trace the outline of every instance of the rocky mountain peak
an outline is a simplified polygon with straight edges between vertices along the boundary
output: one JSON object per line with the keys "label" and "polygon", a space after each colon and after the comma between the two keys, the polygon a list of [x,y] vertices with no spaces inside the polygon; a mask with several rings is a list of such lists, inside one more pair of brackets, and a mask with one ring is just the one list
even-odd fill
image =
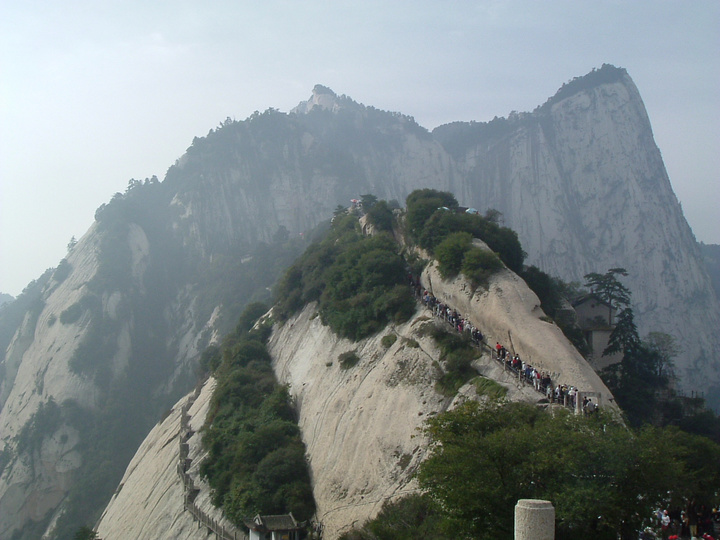
{"label": "rocky mountain peak", "polygon": [[291,112],[298,114],[306,114],[316,108],[333,112],[337,112],[342,106],[338,97],[331,89],[317,83],[313,88],[311,97],[306,101],[300,102]]}
{"label": "rocky mountain peak", "polygon": [[[98,211],[92,234],[77,244],[62,271],[56,273],[0,311],[0,453],[11,461],[0,459],[0,537],[26,527],[42,527],[56,514],[72,525],[85,519],[65,514],[58,501],[86,475],[57,465],[53,476],[27,466],[53,437],[62,439],[67,427],[77,429],[84,444],[100,442],[108,453],[122,442],[127,461],[113,458],[123,468],[150,426],[192,383],[188,378],[205,344],[224,333],[222,322],[237,316],[242,305],[269,290],[290,252],[282,236],[303,246],[314,227],[331,216],[334,208],[368,192],[381,199],[402,201],[415,189],[430,188],[452,192],[464,206],[500,211],[505,224],[516,231],[528,256],[526,262],[568,281],[582,281],[585,274],[620,266],[626,268],[639,330],[668,332],[684,347],[675,365],[683,388],[701,392],[719,409],[720,307],[696,243],[672,189],[640,95],[624,69],[607,65],[569,82],[536,111],[480,123],[455,122],[428,132],[407,117],[362,105],[319,84],[291,116],[272,111],[227,125],[196,141],[163,182],[149,181],[115,197]],[[61,414],[51,429],[35,430],[37,413],[51,396]],[[132,435],[105,430],[92,406],[107,403],[106,417],[121,418]],[[26,432],[38,452],[15,452],[14,436]],[[94,471],[93,461],[104,464],[101,451],[83,453],[80,466]],[[37,514],[28,510],[49,491],[57,495]],[[71,449],[50,443],[60,463]]]}
{"label": "rocky mountain peak", "polygon": [[625,69],[614,66],[610,64],[604,64],[598,69],[594,69],[585,75],[574,78],[561,86],[559,90],[535,111],[541,111],[565,99],[583,91],[588,91],[600,86],[621,82],[627,86],[631,86],[635,93],[637,93],[633,82]]}

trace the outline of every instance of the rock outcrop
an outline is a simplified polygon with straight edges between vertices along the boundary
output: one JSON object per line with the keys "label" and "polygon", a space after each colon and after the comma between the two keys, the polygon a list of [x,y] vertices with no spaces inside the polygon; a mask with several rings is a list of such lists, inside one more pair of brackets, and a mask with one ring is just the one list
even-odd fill
{"label": "rock outcrop", "polygon": [[[703,264],[701,253],[674,194],[640,94],[625,70],[607,66],[567,85],[534,112],[518,114],[488,123],[453,123],[428,133],[410,118],[365,107],[320,85],[290,116],[270,110],[242,124],[226,125],[228,144],[253,150],[242,154],[242,163],[204,176],[196,190],[177,196],[174,203],[184,209],[179,224],[189,220],[199,243],[219,232],[228,241],[249,242],[253,238],[267,239],[281,225],[293,233],[303,232],[329,215],[336,205],[364,193],[401,201],[414,189],[429,187],[453,192],[462,204],[480,209],[497,208],[502,214],[504,224],[517,231],[528,257],[527,263],[566,280],[583,282],[585,274],[622,266],[630,272],[626,282],[633,294],[633,306],[641,335],[656,330],[674,335],[684,352],[676,361],[681,387],[706,390],[709,402],[720,407],[720,334],[720,305]],[[197,149],[190,148],[185,161],[169,171],[169,179],[183,177],[197,159]],[[258,139],[252,123],[275,134],[272,145]],[[262,178],[262,196],[252,196]]]}
{"label": "rock outcrop", "polygon": [[[418,490],[413,474],[428,452],[428,440],[421,430],[426,420],[466,399],[481,399],[469,383],[454,398],[437,393],[434,385],[441,373],[438,346],[425,330],[425,324],[443,324],[421,305],[413,318],[405,324],[390,326],[376,335],[356,343],[338,337],[321,322],[313,302],[281,326],[275,327],[268,344],[278,381],[289,385],[307,450],[317,508],[317,521],[323,525],[324,538],[331,539],[375,516],[383,504]],[[473,290],[462,277],[444,282],[432,265],[422,277],[440,299],[456,308],[487,333],[487,341],[511,339],[515,350],[538,366],[555,373],[556,380],[602,396],[607,407],[613,408],[612,396],[597,375],[554,325],[543,321],[537,297],[511,272],[505,269],[491,278],[489,289]],[[190,513],[183,508],[183,485],[177,473],[181,410],[192,396],[185,397],[174,406],[165,420],[153,429],[136,454],[96,530],[102,538],[157,538],[160,534],[175,538],[206,538],[207,530],[199,530]],[[215,381],[210,379],[188,410],[193,434],[188,440],[191,463],[189,471],[200,491],[195,503],[220,523],[222,514],[211,506],[208,487],[196,473],[204,454],[198,432],[204,421]],[[503,369],[485,349],[473,367],[508,389],[508,399],[536,402],[544,397]],[[361,360],[349,369],[342,368],[337,357],[353,350]],[[397,340],[387,348],[382,337],[393,334]]]}
{"label": "rock outcrop", "polygon": [[601,405],[616,408],[611,393],[594,370],[565,337],[560,329],[546,317],[540,306],[540,301],[522,279],[507,269],[503,270],[490,281],[488,290],[481,288],[475,289],[461,276],[449,281],[442,279],[435,262],[423,272],[422,281],[438,300],[469,316],[472,323],[483,331],[487,344],[492,345],[498,342],[505,346],[512,354],[516,354],[539,370],[553,374],[554,383],[576,387],[580,390],[600,394]]}
{"label": "rock outcrop", "polygon": [[[85,335],[88,325],[88,313],[81,313],[76,320],[65,324],[61,323],[62,312],[71,305],[78,305],[84,293],[83,287],[96,272],[98,264],[93,247],[98,240],[92,229],[83,240],[89,249],[79,249],[69,254],[67,260],[74,270],[61,283],[52,278],[46,286],[44,308],[38,313],[28,312],[15,334],[5,357],[5,377],[0,384],[0,439],[6,451],[19,447],[17,440],[25,426],[30,426],[33,415],[47,402],[61,403],[67,399],[77,400],[85,405],[91,404],[97,396],[97,389],[88,381],[71,371],[68,366],[74,351]],[[62,423],[53,423],[49,432],[43,434],[35,444],[25,444],[14,460],[5,467],[0,478],[0,537],[10,537],[17,525],[29,521],[39,521],[55,509],[64,498],[73,480],[73,472],[81,465],[82,457],[76,448],[80,441],[76,428]]]}
{"label": "rock outcrop", "polygon": [[[311,98],[288,115],[272,109],[241,122],[227,122],[193,144],[169,170],[164,181],[136,182],[97,211],[97,222],[67,256],[67,266],[49,281],[22,321],[0,335],[12,335],[0,357],[0,518],[0,537],[36,521],[41,513],[48,524],[63,516],[62,504],[77,472],[88,462],[81,449],[85,431],[71,421],[68,407],[80,407],[91,425],[110,404],[118,411],[129,401],[137,432],[123,440],[139,441],[161,413],[192,385],[192,370],[201,350],[218,334],[223,314],[237,317],[237,305],[252,297],[252,289],[238,287],[240,301],[214,291],[239,269],[223,267],[223,262],[248,259],[254,248],[283,231],[294,239],[328,218],[337,205],[366,193],[402,202],[412,190],[428,187],[453,192],[463,205],[501,210],[505,224],[517,230],[530,264],[568,280],[581,280],[584,273],[625,266],[640,332],[661,331],[675,335],[684,353],[676,361],[682,387],[705,392],[709,402],[720,408],[720,333],[720,305],[702,263],[700,252],[672,190],[639,93],[625,70],[606,66],[569,84],[537,110],[486,123],[455,123],[428,132],[409,117],[364,106],[317,86]],[[60,421],[38,436],[35,448],[18,451],[18,435],[32,433],[35,414],[52,399],[61,409]],[[42,478],[26,465],[57,432],[69,436],[43,459],[49,468]],[[71,430],[79,430],[79,444],[67,448]],[[262,291],[273,283],[268,279],[254,285]],[[64,461],[75,450],[80,456]]]}
{"label": "rock outcrop", "polygon": [[[396,499],[418,488],[411,475],[428,453],[427,440],[421,430],[426,419],[452,406],[454,402],[435,391],[439,354],[435,341],[421,330],[433,317],[429,310],[421,308],[412,320],[356,343],[337,338],[328,327],[322,325],[313,304],[273,332],[269,345],[278,379],[288,384],[299,414],[299,422],[307,448],[319,520],[323,523],[327,538],[336,538],[339,533],[376,515],[385,501]],[[473,291],[463,278],[443,282],[435,269],[431,267],[423,276],[438,297],[462,313],[486,333],[488,342],[496,339],[506,343],[510,334],[516,351],[533,364],[554,373],[557,381],[600,395],[604,405],[615,408],[611,394],[593,370],[555,326],[543,321],[538,299],[516,275],[506,269],[493,277],[488,291]],[[543,398],[502,370],[487,352],[475,364],[476,369],[509,389],[511,399],[537,401]],[[354,350],[361,360],[356,366],[343,371],[338,361],[339,354]],[[382,337],[393,332],[398,338],[389,349],[382,346]],[[459,394],[473,396],[466,387]]]}
{"label": "rock outcrop", "polygon": [[[131,313],[132,296],[144,293],[150,246],[142,228],[132,223],[115,249],[126,249],[130,259],[130,287],[125,290],[99,287],[95,279],[100,271],[103,236],[96,225],[81,239],[43,288],[40,301],[25,316],[5,353],[3,378],[0,382],[0,448],[5,459],[0,468],[0,538],[8,537],[25,525],[45,522],[50,532],[66,510],[64,504],[86,461],[89,449],[101,447],[114,454],[122,470],[135,448],[124,458],[128,443],[137,445],[146,434],[143,424],[152,425],[148,418],[155,411],[154,419],[166,408],[161,404],[186,391],[193,373],[192,362],[198,357],[201,335],[212,331],[212,319],[207,327],[198,327],[186,311],[171,334],[162,337],[167,340],[167,349],[173,350],[173,363],[164,367],[166,379],[155,382],[151,373],[143,374],[144,382],[130,381],[128,376],[147,360],[137,357],[138,321]],[[88,440],[90,429],[96,438],[104,435],[94,419],[100,416],[125,419],[113,425],[124,430],[119,447]],[[183,307],[185,289],[176,294],[176,303]],[[180,308],[171,304],[166,313],[170,319]],[[120,409],[117,399],[131,400]],[[136,397],[129,388],[143,388]],[[88,343],[98,348],[88,352]],[[68,268],[66,276],[61,271],[64,265]]]}
{"label": "rock outcrop", "polygon": [[464,178],[464,202],[478,208],[494,208],[503,213],[505,224],[516,231],[528,256],[527,262],[568,281],[584,282],[583,275],[622,266],[630,272],[625,282],[633,294],[633,307],[641,336],[653,330],[673,334],[684,353],[675,359],[682,388],[705,389],[709,401],[720,407],[720,304],[710,283],[697,243],[673,192],[639,92],[625,71],[607,66],[587,77],[600,79],[597,85],[578,80],[532,113],[512,117],[503,125],[483,132],[468,124],[450,125],[435,131],[453,153]]}
{"label": "rock outcrop", "polygon": [[[228,530],[233,529],[220,510],[214,507],[210,499],[210,490],[197,471],[206,453],[202,447],[200,430],[204,424],[215,385],[214,379],[209,379],[197,392],[184,397],[170,410],[168,416],[150,432],[130,463],[121,482],[96,527],[99,537],[105,540],[124,540],[130,538],[138,540],[154,540],[158,538],[171,538],[181,540],[199,540],[207,538],[210,531],[184,504],[188,499],[192,499],[193,507],[200,517]],[[188,467],[186,473],[192,480],[192,488],[186,485],[177,467]],[[188,417],[188,430],[182,430],[182,413],[186,408]],[[182,455],[181,446],[184,442],[188,446],[186,457]],[[238,531],[238,540],[244,540],[246,536]],[[197,496],[190,490],[198,489]]]}

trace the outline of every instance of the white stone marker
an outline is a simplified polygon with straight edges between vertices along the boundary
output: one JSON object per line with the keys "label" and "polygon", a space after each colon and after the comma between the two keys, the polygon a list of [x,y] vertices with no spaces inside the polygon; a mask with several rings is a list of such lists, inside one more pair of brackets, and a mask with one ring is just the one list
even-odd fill
{"label": "white stone marker", "polygon": [[555,510],[551,502],[542,500],[528,499],[520,499],[515,508],[514,540],[554,540],[555,530]]}

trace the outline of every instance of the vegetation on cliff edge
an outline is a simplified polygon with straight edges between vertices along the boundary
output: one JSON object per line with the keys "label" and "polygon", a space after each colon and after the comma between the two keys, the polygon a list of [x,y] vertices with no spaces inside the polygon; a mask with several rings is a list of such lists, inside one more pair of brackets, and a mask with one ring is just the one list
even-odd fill
{"label": "vegetation on cliff edge", "polygon": [[512,536],[514,507],[518,499],[550,499],[556,510],[556,539],[592,538],[600,540],[635,539],[639,530],[656,509],[683,505],[687,498],[695,497],[697,501],[717,505],[720,501],[720,446],[705,438],[686,434],[675,428],[645,427],[637,431],[630,430],[603,413],[579,417],[566,410],[557,410],[552,414],[531,404],[497,401],[484,404],[469,402],[427,421],[426,432],[434,442],[430,457],[420,466],[418,477],[423,493],[384,506],[379,516],[359,529],[345,534],[344,540],[413,538],[415,529],[422,529],[426,538],[504,538]]}
{"label": "vegetation on cliff edge", "polygon": [[408,285],[404,259],[398,254],[398,246],[389,234],[383,232],[367,238],[360,233],[357,217],[353,215],[338,215],[329,234],[322,242],[310,246],[305,253],[287,272],[277,288],[275,296],[277,303],[273,314],[280,320],[284,320],[310,302],[317,301],[322,322],[330,326],[339,336],[357,340],[366,337],[382,329],[389,322],[405,322],[415,310],[415,304]]}
{"label": "vegetation on cliff edge", "polygon": [[[235,332],[226,337],[221,349],[211,348],[204,357],[206,367],[215,367],[214,372],[217,382],[204,428],[203,443],[209,454],[201,466],[201,473],[206,476],[213,491],[213,501],[237,525],[257,514],[281,514],[291,512],[300,520],[309,519],[315,511],[315,507],[307,464],[305,460],[305,450],[289,399],[287,387],[278,384],[273,372],[270,356],[265,345],[270,329],[266,324],[252,330],[253,317],[243,315]],[[256,304],[251,304],[244,313],[265,312]]]}

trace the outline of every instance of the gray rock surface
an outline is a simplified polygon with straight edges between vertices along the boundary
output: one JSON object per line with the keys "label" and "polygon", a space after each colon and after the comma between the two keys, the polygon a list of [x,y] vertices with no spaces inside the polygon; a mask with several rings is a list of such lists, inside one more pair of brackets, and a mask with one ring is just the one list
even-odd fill
{"label": "gray rock surface", "polygon": [[[314,302],[281,326],[275,327],[268,344],[278,381],[289,386],[306,446],[317,509],[317,520],[323,524],[324,537],[329,540],[377,515],[382,505],[419,489],[412,475],[428,452],[428,440],[421,430],[427,419],[468,399],[481,399],[470,382],[452,399],[437,393],[434,385],[440,375],[439,349],[422,327],[438,323],[429,310],[420,306],[412,319],[401,325],[391,325],[375,336],[356,342],[340,338],[320,322]],[[463,277],[444,282],[432,265],[422,277],[437,296],[457,309],[485,332],[489,341],[513,335],[514,350],[537,365],[556,373],[556,381],[576,385],[580,390],[601,393],[605,405],[613,409],[612,396],[585,360],[575,351],[555,325],[542,321],[537,297],[512,272],[504,270],[491,278],[489,289],[473,291]],[[97,531],[104,540],[128,538],[204,538],[183,506],[183,486],[175,469],[179,455],[180,410],[188,396],[175,405],[166,419],[149,434],[130,464],[115,496],[104,512]],[[191,473],[200,491],[196,503],[220,522],[222,514],[211,506],[209,488],[196,474],[203,455],[199,431],[205,417],[215,381],[210,379],[189,411],[194,434],[190,441]],[[518,381],[485,352],[473,364],[480,372],[508,389],[508,399],[535,403],[544,397]],[[348,370],[339,366],[338,355],[354,350],[361,360]],[[381,344],[383,336],[394,334],[397,339],[388,349]]]}
{"label": "gray rock surface", "polygon": [[115,494],[105,510],[96,528],[99,537],[105,540],[154,540],[160,538],[171,538],[181,540],[200,540],[208,537],[209,530],[200,524],[184,506],[186,489],[177,469],[180,456],[181,411],[184,404],[193,403],[188,412],[190,418],[189,423],[192,434],[187,441],[189,448],[188,459],[192,460],[188,472],[200,493],[194,501],[195,505],[209,517],[228,527],[232,526],[223,516],[222,512],[212,505],[209,486],[199,475],[199,467],[206,453],[202,447],[200,430],[204,424],[215,385],[215,380],[211,378],[202,386],[202,390],[194,401],[191,394],[183,398],[173,407],[168,416],[151,431],[130,463]]}
{"label": "gray rock surface", "polygon": [[[225,126],[196,141],[168,172],[163,184],[167,195],[152,212],[170,216],[164,226],[181,245],[183,258],[209,267],[217,257],[271,238],[282,225],[295,237],[329,217],[338,205],[366,193],[402,202],[413,189],[429,187],[454,192],[462,205],[501,210],[505,224],[517,230],[530,264],[568,280],[581,280],[584,273],[620,266],[627,268],[640,332],[661,331],[675,335],[683,353],[676,361],[682,388],[703,392],[715,406],[720,406],[720,304],[711,286],[696,243],[672,189],[641,98],[630,77],[624,73],[611,82],[588,85],[574,92],[567,92],[532,113],[510,115],[501,133],[487,134],[475,124],[458,124],[427,132],[408,117],[365,107],[321,87],[291,115],[271,111]],[[91,379],[74,374],[68,363],[91,326],[89,311],[68,325],[58,322],[62,313],[82,299],[100,266],[101,234],[95,224],[67,256],[73,271],[61,282],[50,279],[37,312],[29,313],[12,338],[0,369],[0,449],[14,450],[14,440],[42,403],[71,401],[92,410],[101,395]],[[60,464],[41,478],[26,466],[33,454],[17,455],[0,475],[0,537],[46,510],[56,512],[82,456],[63,461],[73,450],[60,445],[44,462]],[[174,366],[153,391],[153,397],[172,396],[183,383],[204,344],[216,335],[217,308],[209,320],[199,320],[195,283],[178,283],[173,297],[161,306],[170,334],[159,337]],[[113,375],[120,375],[131,362],[139,328],[121,316],[129,298],[110,285],[97,293],[102,302],[102,317],[118,322],[115,350],[109,360]],[[130,276],[134,292],[148,291],[147,270],[165,247],[131,219],[125,236],[116,240],[113,250],[130,249],[132,261]],[[541,356],[528,344],[521,344],[534,359]],[[458,146],[442,136],[443,131],[462,141]]]}
{"label": "gray rock surface", "polygon": [[[396,499],[418,488],[411,475],[427,454],[428,442],[421,429],[426,419],[474,395],[469,384],[461,390],[459,399],[452,400],[437,393],[435,386],[439,353],[433,339],[425,335],[420,329],[434,318],[429,310],[421,308],[409,323],[388,328],[375,336],[355,343],[339,338],[320,322],[313,304],[273,332],[269,345],[279,380],[290,385],[290,391],[299,412],[299,422],[308,453],[318,517],[330,539],[376,515],[385,501]],[[615,408],[612,395],[592,369],[555,326],[538,319],[542,315],[537,298],[517,276],[506,270],[492,278],[489,291],[473,293],[464,278],[444,282],[433,267],[422,276],[432,282],[435,294],[467,317],[487,334],[488,342],[496,337],[504,341],[510,333],[518,353],[544,369],[556,373],[556,381],[577,386],[582,391],[596,392],[602,395],[604,406]],[[534,402],[543,396],[521,385],[486,354],[476,362],[477,369],[509,389],[509,399]],[[343,371],[337,356],[352,349],[362,359],[356,366]],[[382,336],[395,332],[398,338],[388,350],[381,345]]]}

